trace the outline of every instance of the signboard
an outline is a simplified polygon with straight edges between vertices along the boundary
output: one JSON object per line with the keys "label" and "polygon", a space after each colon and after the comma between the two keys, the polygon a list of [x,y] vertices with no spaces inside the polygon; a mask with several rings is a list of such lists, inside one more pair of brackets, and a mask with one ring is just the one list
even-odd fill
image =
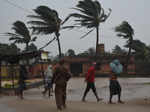
{"label": "signboard", "polygon": [[44,52],[42,52],[41,55],[41,59],[43,60],[47,60],[48,58],[48,53]]}

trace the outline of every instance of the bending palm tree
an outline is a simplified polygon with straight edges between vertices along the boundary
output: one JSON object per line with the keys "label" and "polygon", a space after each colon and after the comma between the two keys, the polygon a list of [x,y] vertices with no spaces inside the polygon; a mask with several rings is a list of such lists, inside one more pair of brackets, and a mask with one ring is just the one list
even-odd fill
{"label": "bending palm tree", "polygon": [[59,40],[60,32],[59,34],[60,29],[70,28],[72,27],[60,27],[62,26],[64,22],[62,24],[62,20],[59,17],[57,11],[54,10],[49,8],[50,7],[44,6],[40,6],[35,9],[34,10],[36,14],[37,15],[29,15],[28,17],[35,19],[36,20],[29,21],[28,23],[32,25],[33,33],[36,34],[45,34],[45,35],[54,33],[55,35],[55,37],[51,40],[43,47],[42,48],[46,47],[47,46],[52,42],[55,40],[57,40],[58,44],[59,54],[59,58],[60,58],[62,53],[61,53],[60,38]]}
{"label": "bending palm tree", "polygon": [[[26,45],[26,51],[29,51],[28,47],[29,48],[30,41],[31,42],[35,41],[37,37],[35,37],[31,38],[31,35],[26,25],[21,21],[17,21],[14,23],[13,24],[12,30],[13,29],[15,33],[5,33],[6,36],[10,36],[9,40],[11,41],[11,40],[15,42],[13,43],[25,43]],[[29,61],[27,58],[27,65],[29,65]]]}
{"label": "bending palm tree", "polygon": [[71,17],[75,17],[77,19],[75,20],[77,23],[77,27],[82,26],[80,27],[85,27],[91,29],[91,28],[93,29],[88,32],[88,33],[81,37],[82,38],[83,38],[93,31],[95,28],[96,30],[96,35],[97,33],[96,40],[96,57],[98,53],[97,45],[98,47],[99,37],[99,29],[100,23],[101,23],[105,22],[110,15],[111,11],[111,9],[109,9],[109,13],[107,14],[105,14],[104,10],[101,6],[101,5],[98,1],[86,0],[82,0],[84,1],[79,1],[75,8],[74,9],[80,12],[78,13],[73,13],[68,16],[69,17],[65,19],[67,20]]}
{"label": "bending palm tree", "polygon": [[31,38],[31,35],[26,25],[21,21],[17,21],[13,23],[13,25],[12,29],[13,29],[15,33],[5,33],[6,36],[10,36],[9,40],[15,41],[13,42],[16,43],[25,43],[26,45],[26,51],[30,50],[28,49],[30,42],[31,42],[35,41],[37,37]]}
{"label": "bending palm tree", "polygon": [[131,53],[132,46],[133,40],[134,31],[130,24],[126,21],[123,21],[119,26],[115,27],[115,31],[118,32],[117,36],[122,37],[125,39],[127,39],[128,46],[129,48],[127,56],[127,58],[125,66],[125,72],[127,72],[127,68],[129,61]]}

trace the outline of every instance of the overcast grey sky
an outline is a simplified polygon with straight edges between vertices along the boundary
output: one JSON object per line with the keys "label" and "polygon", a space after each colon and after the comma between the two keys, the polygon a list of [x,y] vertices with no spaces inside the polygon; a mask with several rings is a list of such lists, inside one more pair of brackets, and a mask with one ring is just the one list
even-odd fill
{"label": "overcast grey sky", "polygon": [[[98,0],[102,5],[106,12],[108,12],[108,8],[112,8],[112,12],[111,15],[105,23],[101,24],[100,29],[100,43],[104,43],[105,45],[105,50],[107,51],[111,51],[114,46],[118,44],[118,45],[122,46],[125,44],[125,40],[120,38],[116,37],[116,34],[113,29],[116,25],[119,25],[122,21],[126,20],[127,21],[131,24],[135,31],[135,35],[134,37],[135,39],[139,39],[144,42],[148,45],[150,45],[150,38],[149,40],[150,32],[150,13],[149,15],[150,7],[150,0]],[[73,12],[75,11],[70,8],[75,7],[75,6],[79,0],[0,0],[0,33],[9,32],[11,32],[12,23],[16,21],[16,20],[20,20],[26,22],[30,19],[25,16],[32,14],[33,14],[32,8],[33,9],[40,5],[44,5],[48,6],[53,9],[57,10],[61,19],[63,20],[69,13]],[[75,50],[76,53],[82,52],[86,50],[90,47],[95,47],[96,39],[96,31],[92,33],[84,39],[80,39],[80,37],[86,33],[88,31],[85,29],[74,29],[76,30],[71,30],[61,31],[60,42],[61,40],[62,51],[63,53],[67,51],[69,48]],[[35,43],[38,47],[40,47],[44,45],[48,40],[50,36],[47,36],[43,35],[41,36],[37,36],[39,37]],[[50,51],[52,55],[54,55],[58,54],[57,45],[55,41],[44,50]],[[8,39],[9,38],[0,36],[0,42],[3,43],[8,43]],[[14,6],[8,3],[7,1],[8,1],[24,8],[25,9],[21,9]],[[71,20],[68,23],[70,24]]]}

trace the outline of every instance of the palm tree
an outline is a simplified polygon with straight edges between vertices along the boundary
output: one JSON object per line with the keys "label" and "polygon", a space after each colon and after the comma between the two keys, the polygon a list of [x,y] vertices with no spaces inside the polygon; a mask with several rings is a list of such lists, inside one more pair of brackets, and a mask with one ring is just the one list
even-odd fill
{"label": "palm tree", "polygon": [[[144,48],[146,48],[146,44],[139,40],[133,40],[132,43],[131,47],[133,51],[134,50],[136,52],[142,53]],[[128,43],[124,46],[127,48],[129,48],[129,43]]]}
{"label": "palm tree", "polygon": [[[4,44],[0,43],[0,54],[7,55],[15,55],[19,53],[20,53],[20,49],[13,43],[9,44],[11,45],[7,44]],[[6,53],[6,51],[7,51],[7,52]]]}
{"label": "palm tree", "polygon": [[[147,61],[148,62],[150,58],[149,59],[150,55],[150,50],[149,46],[148,46],[143,42],[139,40],[133,40],[132,44],[132,48],[135,52],[135,58],[142,59],[143,61]],[[129,48],[129,44],[128,43],[124,46],[127,48]]]}
{"label": "palm tree", "polygon": [[127,56],[127,58],[125,66],[125,71],[127,71],[127,68],[129,61],[131,53],[132,46],[133,42],[133,39],[134,31],[130,24],[126,21],[123,21],[121,24],[115,27],[115,32],[119,33],[117,35],[117,36],[122,37],[125,39],[127,39],[127,41],[129,48]]}
{"label": "palm tree", "polygon": [[94,56],[96,52],[95,48],[92,48],[92,47],[87,50],[87,51],[89,55],[90,56]]}
{"label": "palm tree", "polygon": [[33,43],[32,42],[29,46],[29,51],[37,51],[38,50],[37,46]]}
{"label": "palm tree", "polygon": [[111,11],[111,9],[109,9],[109,13],[107,14],[105,14],[104,10],[101,5],[97,0],[94,1],[90,0],[82,0],[84,1],[79,1],[75,8],[72,8],[78,11],[78,13],[71,13],[66,20],[67,20],[71,17],[73,17],[77,19],[74,21],[78,23],[74,24],[78,27],[85,27],[92,30],[88,31],[84,36],[80,37],[83,38],[93,31],[95,28],[96,30],[96,56],[97,56],[98,51],[97,47],[99,42],[99,27],[101,23],[105,22],[110,15]]}
{"label": "palm tree", "polygon": [[112,48],[112,53],[115,54],[125,54],[127,52],[123,49],[118,45],[117,44],[114,48],[113,50]]}
{"label": "palm tree", "polygon": [[[33,31],[34,34],[46,34],[44,35],[52,34],[54,33],[55,35],[53,39],[48,42],[45,46],[40,49],[42,49],[47,46],[52,42],[55,40],[57,40],[59,53],[59,58],[60,58],[62,53],[61,52],[61,48],[59,36],[60,36],[60,33],[59,33],[61,29],[69,28],[66,26],[67,27],[62,27],[62,25],[66,22],[62,22],[62,20],[60,19],[58,14],[57,11],[50,8],[46,6],[39,6],[35,9],[34,10],[36,14],[34,15],[29,15],[28,17],[32,18],[34,20],[29,21],[28,23],[32,25],[32,27],[31,27]],[[71,28],[71,27],[72,26],[68,27]]]}
{"label": "palm tree", "polygon": [[67,54],[66,52],[67,56],[72,56],[70,57],[76,56],[75,51],[72,49],[68,49]]}
{"label": "palm tree", "polygon": [[10,36],[9,40],[12,41],[14,41],[14,43],[19,43],[17,44],[21,43],[25,43],[26,45],[26,51],[30,50],[28,49],[30,42],[31,42],[35,41],[37,37],[35,37],[31,38],[31,36],[30,32],[24,22],[20,21],[17,21],[13,23],[12,31],[13,29],[14,31],[14,33],[5,33],[6,36]]}
{"label": "palm tree", "polygon": [[[25,50],[28,51],[29,51],[28,47],[29,49],[29,45],[32,41],[33,42],[38,38],[36,37],[31,38],[31,36],[30,32],[24,22],[20,21],[17,21],[13,23],[12,31],[13,29],[14,31],[14,33],[5,33],[5,35],[11,37],[9,39],[10,41],[14,41],[14,43],[16,43],[21,44],[19,43],[23,44],[22,43],[26,44]],[[27,60],[27,65],[29,65],[29,60],[27,57],[26,62]]]}

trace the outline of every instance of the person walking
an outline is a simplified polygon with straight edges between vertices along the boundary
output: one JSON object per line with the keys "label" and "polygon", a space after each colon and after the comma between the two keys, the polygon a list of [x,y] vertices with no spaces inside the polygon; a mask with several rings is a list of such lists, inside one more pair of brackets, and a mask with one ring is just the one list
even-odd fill
{"label": "person walking", "polygon": [[101,66],[100,62],[96,62],[98,63],[93,63],[93,64],[88,70],[87,74],[86,75],[86,79],[85,80],[87,84],[86,88],[84,92],[84,94],[82,98],[82,101],[85,102],[85,100],[86,96],[90,89],[92,89],[93,92],[96,97],[97,101],[97,102],[103,99],[101,98],[99,98],[96,90],[95,83],[95,71],[100,69],[100,64]]}
{"label": "person walking", "polygon": [[52,82],[55,83],[55,97],[56,101],[57,109],[61,111],[63,108],[66,108],[66,93],[67,83],[68,81],[71,77],[71,75],[68,71],[64,65],[65,61],[64,60],[60,60],[57,67],[56,67],[54,71],[53,76]]}
{"label": "person walking", "polygon": [[112,99],[114,95],[118,95],[118,103],[124,103],[121,99],[121,87],[118,80],[117,81],[117,77],[123,70],[123,68],[122,63],[121,65],[118,59],[114,59],[110,64],[111,71],[110,80],[109,86],[110,92],[109,103],[112,104],[113,104]]}
{"label": "person walking", "polygon": [[23,100],[23,92],[26,88],[26,84],[25,81],[27,78],[27,71],[25,66],[23,65],[21,65],[19,71],[19,78],[18,82],[19,88],[18,87],[19,91],[19,94],[18,94],[21,100],[22,98]]}
{"label": "person walking", "polygon": [[52,96],[51,91],[52,93],[51,89],[52,91],[52,80],[53,74],[52,65],[49,65],[47,68],[47,69],[44,74],[45,74],[45,84],[44,91],[41,93],[44,95],[44,97],[48,90],[49,95],[48,93],[49,97]]}

